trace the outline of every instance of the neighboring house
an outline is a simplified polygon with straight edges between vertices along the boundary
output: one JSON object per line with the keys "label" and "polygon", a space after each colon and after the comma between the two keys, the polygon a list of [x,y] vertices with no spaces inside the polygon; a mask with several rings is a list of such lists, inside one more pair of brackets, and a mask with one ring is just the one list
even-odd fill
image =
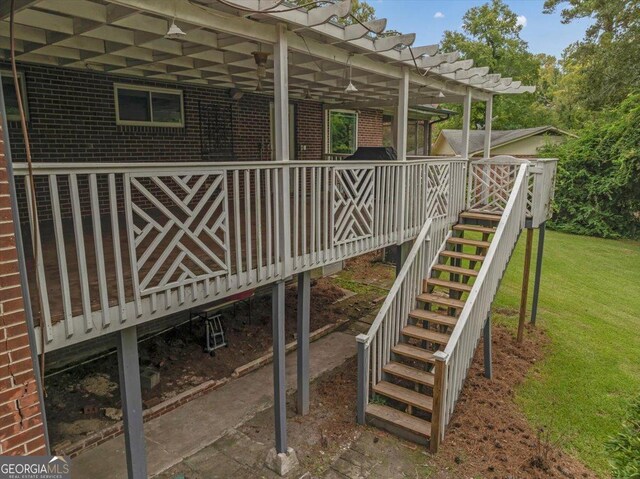
{"label": "neighboring house", "polygon": [[[521,157],[537,157],[540,149],[546,145],[561,143],[569,136],[576,136],[552,126],[542,126],[542,127],[508,130],[493,130],[491,134],[491,156],[506,155]],[[443,129],[438,136],[432,148],[432,154],[438,156],[460,156],[463,149],[463,139],[462,130]],[[483,156],[485,135],[485,130],[471,130],[469,138],[469,156]]]}

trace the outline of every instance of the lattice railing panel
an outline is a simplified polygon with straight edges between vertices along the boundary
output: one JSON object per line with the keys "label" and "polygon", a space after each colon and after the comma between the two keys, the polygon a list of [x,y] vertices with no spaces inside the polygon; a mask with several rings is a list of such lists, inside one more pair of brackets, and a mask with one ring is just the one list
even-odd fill
{"label": "lattice railing panel", "polygon": [[472,164],[469,179],[469,190],[468,209],[481,212],[501,214],[504,210],[515,183],[519,167],[522,162],[496,163],[489,163],[480,161]]}
{"label": "lattice railing panel", "polygon": [[186,175],[167,175],[129,174],[125,175],[127,198],[127,224],[129,236],[129,252],[131,256],[134,285],[140,296],[164,292],[196,282],[212,278],[226,273],[230,270],[228,213],[225,174],[219,170],[205,173]]}
{"label": "lattice railing panel", "polygon": [[339,244],[371,237],[373,232],[374,195],[375,173],[374,168],[357,169],[335,168],[334,173],[333,203],[332,222],[333,244]]}
{"label": "lattice railing panel", "polygon": [[450,165],[444,164],[434,164],[429,166],[428,170],[427,189],[427,218],[436,218],[446,215],[448,211],[450,184]]}

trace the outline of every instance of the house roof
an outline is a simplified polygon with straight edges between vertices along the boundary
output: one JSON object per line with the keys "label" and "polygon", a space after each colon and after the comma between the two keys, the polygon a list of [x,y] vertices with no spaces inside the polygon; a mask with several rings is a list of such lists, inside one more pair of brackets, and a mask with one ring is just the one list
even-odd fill
{"label": "house roof", "polygon": [[[496,147],[541,134],[546,133],[551,133],[574,136],[573,134],[564,131],[552,126],[541,126],[541,127],[507,130],[493,130],[491,133],[491,143],[492,147]],[[447,129],[443,129],[440,133],[457,155],[462,152],[462,130]],[[469,138],[469,154],[473,155],[483,151],[485,130],[471,130]]]}

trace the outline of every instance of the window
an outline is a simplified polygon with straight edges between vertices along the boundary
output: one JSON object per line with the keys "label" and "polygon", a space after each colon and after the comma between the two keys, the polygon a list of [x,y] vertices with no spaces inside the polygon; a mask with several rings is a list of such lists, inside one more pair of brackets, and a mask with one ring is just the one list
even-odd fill
{"label": "window", "polygon": [[184,127],[184,117],[182,91],[169,89],[153,88],[116,84],[114,88],[116,101],[116,123],[120,125],[129,125],[179,127]]}
{"label": "window", "polygon": [[[0,76],[2,83],[2,89],[4,96],[5,107],[8,121],[19,121],[20,119],[17,96],[12,72],[8,71],[0,71]],[[26,85],[23,73],[18,72],[18,80],[20,84],[22,97],[23,109],[24,109],[26,118],[28,119],[28,113],[26,93]]]}
{"label": "window", "polygon": [[354,153],[357,147],[357,131],[358,115],[356,111],[336,110],[329,110],[327,115],[328,121],[328,130],[327,153],[332,154],[350,154]]}

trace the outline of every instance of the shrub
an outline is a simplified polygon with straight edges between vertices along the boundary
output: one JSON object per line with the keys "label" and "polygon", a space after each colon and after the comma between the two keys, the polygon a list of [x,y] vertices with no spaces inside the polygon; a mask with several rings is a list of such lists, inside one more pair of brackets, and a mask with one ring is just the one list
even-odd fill
{"label": "shrub", "polygon": [[614,478],[621,479],[640,479],[640,397],[631,403],[630,414],[623,424],[622,430],[607,443],[607,449],[611,456],[612,474]]}
{"label": "shrub", "polygon": [[550,225],[556,229],[579,234],[615,238],[638,238],[640,234],[640,127],[640,92],[628,96],[626,100],[615,108],[601,113],[593,120],[587,123],[579,133],[579,137],[570,139],[563,144],[547,148],[543,156],[559,158],[555,202],[556,215]]}

